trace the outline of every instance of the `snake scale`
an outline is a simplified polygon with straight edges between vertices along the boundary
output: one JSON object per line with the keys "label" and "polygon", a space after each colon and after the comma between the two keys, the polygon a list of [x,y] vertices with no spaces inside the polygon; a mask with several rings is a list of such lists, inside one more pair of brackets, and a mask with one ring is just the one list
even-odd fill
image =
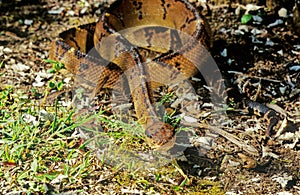
{"label": "snake scale", "polygon": [[204,66],[208,66],[205,61],[208,56],[207,48],[210,46],[210,30],[206,22],[200,15],[197,9],[185,0],[117,0],[106,11],[100,18],[98,22],[72,28],[59,34],[59,37],[53,41],[50,53],[50,58],[56,60],[61,61],[69,71],[88,81],[91,85],[93,89],[93,95],[103,87],[111,87],[122,74],[126,76],[135,110],[138,120],[143,126],[150,145],[155,147],[165,145],[174,141],[174,129],[170,124],[162,122],[160,117],[156,112],[153,105],[153,89],[164,84],[177,82],[194,75]]}

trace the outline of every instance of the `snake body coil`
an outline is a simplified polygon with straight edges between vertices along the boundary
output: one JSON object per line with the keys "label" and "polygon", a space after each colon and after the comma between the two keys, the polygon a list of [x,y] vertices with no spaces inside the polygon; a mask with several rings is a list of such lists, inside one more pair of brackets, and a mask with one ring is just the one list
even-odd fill
{"label": "snake body coil", "polygon": [[[169,124],[162,122],[160,117],[157,115],[153,106],[154,101],[152,91],[156,87],[176,82],[188,78],[197,73],[200,68],[204,66],[206,59],[209,55],[206,49],[210,43],[209,28],[196,9],[185,0],[118,0],[103,14],[97,24],[90,24],[71,29],[60,34],[58,39],[53,42],[53,50],[50,54],[50,58],[63,62],[68,70],[89,81],[94,89],[99,90],[99,86],[104,87],[110,86],[124,73],[127,79],[138,120],[144,126],[146,135],[149,139],[148,140],[152,146],[159,146],[164,145],[174,140],[174,128]],[[94,46],[99,55],[97,58],[86,53]]]}

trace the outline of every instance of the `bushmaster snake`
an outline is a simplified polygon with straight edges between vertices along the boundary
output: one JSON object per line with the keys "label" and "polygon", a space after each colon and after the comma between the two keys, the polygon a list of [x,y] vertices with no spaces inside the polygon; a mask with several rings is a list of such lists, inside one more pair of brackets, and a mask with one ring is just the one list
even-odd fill
{"label": "bushmaster snake", "polygon": [[103,87],[113,87],[114,84],[123,73],[126,76],[135,110],[138,120],[143,126],[150,145],[155,146],[161,146],[174,141],[174,129],[170,124],[162,122],[160,116],[158,116],[153,105],[153,89],[159,86],[178,82],[194,75],[200,70],[209,69],[210,64],[207,59],[211,57],[206,49],[210,46],[210,30],[204,19],[200,15],[197,9],[185,0],[117,0],[100,18],[98,22],[80,26],[60,33],[58,38],[53,43],[49,58],[63,62],[68,70],[77,75],[92,87],[91,98]]}

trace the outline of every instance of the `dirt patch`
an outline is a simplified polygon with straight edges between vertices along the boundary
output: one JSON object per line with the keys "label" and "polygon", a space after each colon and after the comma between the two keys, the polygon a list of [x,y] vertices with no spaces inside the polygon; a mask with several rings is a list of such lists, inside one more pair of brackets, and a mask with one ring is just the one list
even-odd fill
{"label": "dirt patch", "polygon": [[[202,5],[203,12],[212,29],[213,41],[212,55],[225,77],[237,86],[241,92],[253,100],[265,103],[276,102],[270,106],[280,113],[281,125],[287,120],[288,127],[278,134],[280,127],[272,133],[277,138],[269,138],[265,135],[266,121],[263,117],[242,114],[235,112],[229,113],[230,121],[224,128],[228,132],[236,136],[255,148],[258,152],[259,156],[254,156],[244,151],[224,137],[218,137],[215,146],[203,157],[198,157],[199,150],[186,151],[187,161],[179,161],[178,163],[186,174],[193,179],[187,188],[201,189],[197,179],[207,179],[219,183],[223,191],[229,194],[275,194],[286,192],[292,194],[300,194],[300,152],[300,94],[300,38],[293,30],[291,12],[289,7],[286,15],[279,15],[279,9],[269,11],[263,7],[254,8],[248,12],[251,19],[245,24],[241,24],[241,18],[245,16],[246,10],[245,6],[222,4],[213,4],[209,2],[208,7]],[[40,99],[46,85],[51,78],[45,71],[52,66],[42,60],[47,59],[50,43],[58,32],[75,25],[86,23],[96,19],[110,2],[101,3],[94,1],[87,2],[83,1],[72,3],[68,1],[16,1],[10,2],[2,1],[0,9],[1,13],[0,26],[0,74],[1,90],[10,85],[28,92],[30,99]],[[163,189],[168,193],[176,193],[170,188],[161,188],[157,185],[156,190]],[[110,178],[105,182],[117,182],[118,177]],[[112,187],[108,183],[103,186]],[[89,192],[96,192],[89,188]],[[200,3],[196,4],[200,7]]]}

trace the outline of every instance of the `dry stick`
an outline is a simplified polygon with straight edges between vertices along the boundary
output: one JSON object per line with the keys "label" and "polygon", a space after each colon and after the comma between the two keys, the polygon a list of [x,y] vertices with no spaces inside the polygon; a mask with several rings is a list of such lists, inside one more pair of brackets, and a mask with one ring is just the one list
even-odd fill
{"label": "dry stick", "polygon": [[268,78],[256,76],[251,75],[251,76],[247,74],[241,73],[243,72],[233,71],[228,71],[228,73],[239,75],[240,75],[244,76],[243,80],[248,79],[246,78],[251,78],[260,80],[264,80],[266,81],[278,83],[282,82],[283,81]]}
{"label": "dry stick", "polygon": [[193,123],[183,122],[183,126],[184,125],[193,127],[204,128],[208,129],[222,136],[228,140],[235,144],[241,148],[245,151],[252,155],[257,156],[259,156],[259,154],[257,150],[253,147],[248,145],[242,140],[236,136],[229,133],[215,126],[212,126],[207,124]]}

